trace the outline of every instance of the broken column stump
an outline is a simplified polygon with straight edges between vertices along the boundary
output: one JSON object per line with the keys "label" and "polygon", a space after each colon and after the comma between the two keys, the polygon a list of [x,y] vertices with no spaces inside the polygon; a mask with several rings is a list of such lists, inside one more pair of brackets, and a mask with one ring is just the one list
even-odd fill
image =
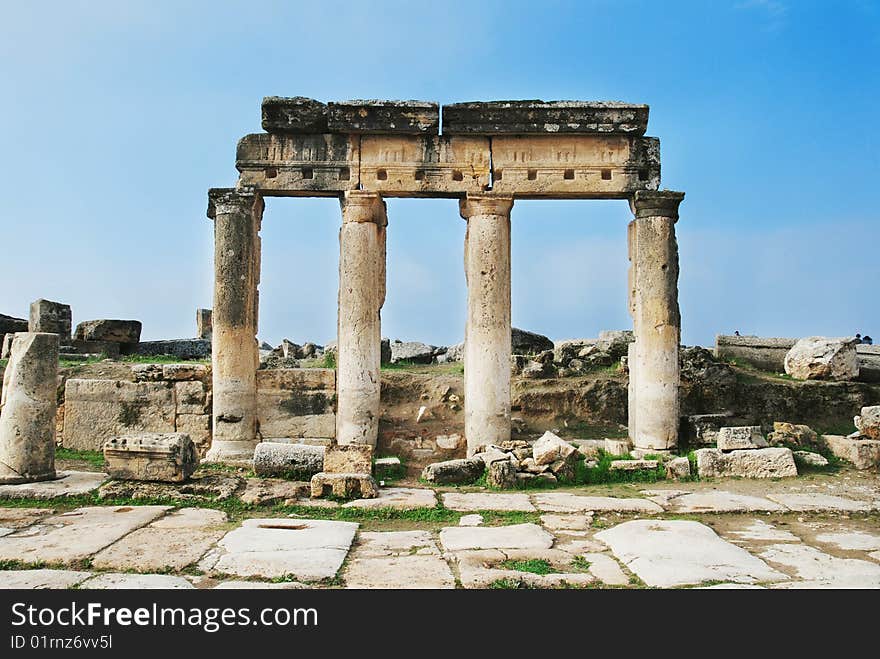
{"label": "broken column stump", "polygon": [[55,333],[38,333],[27,332],[15,334],[11,344],[10,360],[5,370],[0,405],[0,484],[24,483],[54,479],[56,475],[54,467],[57,393],[56,388],[59,347],[59,336]]}
{"label": "broken column stump", "polygon": [[331,496],[348,499],[353,498],[374,498],[378,496],[378,486],[371,473],[373,448],[370,444],[352,444],[344,445],[334,444],[326,447],[324,455],[324,471],[314,475],[311,480],[311,496],[315,498]]}
{"label": "broken column stump", "polygon": [[324,459],[325,447],[302,444],[296,444],[276,442],[262,442],[256,445],[253,461],[254,470],[257,475],[263,477],[275,477],[292,478],[296,480],[305,480],[320,472],[324,469]]}
{"label": "broken column stump", "polygon": [[103,449],[108,472],[112,479],[123,480],[171,482],[177,483],[186,481],[199,465],[194,443],[187,433],[131,433],[112,438],[105,443]]}

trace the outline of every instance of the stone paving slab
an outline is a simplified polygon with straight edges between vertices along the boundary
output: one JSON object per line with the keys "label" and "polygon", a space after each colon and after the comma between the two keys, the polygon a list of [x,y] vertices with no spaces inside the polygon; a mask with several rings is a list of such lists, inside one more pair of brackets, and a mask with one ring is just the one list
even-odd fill
{"label": "stone paving slab", "polygon": [[442,494],[444,506],[452,510],[461,511],[480,511],[478,510],[536,512],[536,509],[529,500],[528,495],[519,493],[511,494],[476,493],[453,493]]}
{"label": "stone paving slab", "polygon": [[429,531],[419,530],[411,531],[371,532],[361,532],[358,536],[358,543],[354,553],[364,556],[380,556],[407,555],[418,552],[440,555],[433,537]]}
{"label": "stone paving slab", "polygon": [[[553,588],[565,585],[574,586],[585,586],[595,582],[596,578],[591,572],[575,571],[572,567],[574,555],[554,549],[510,550],[488,549],[490,550],[471,550],[454,553],[451,557],[458,563],[459,575],[462,586],[466,588],[486,588],[496,581],[502,580],[520,582],[530,586],[542,588]],[[521,561],[534,559],[543,560],[560,572],[541,575],[507,568],[499,566],[506,560]]]}
{"label": "stone paving slab", "polygon": [[671,499],[666,506],[668,511],[678,513],[731,513],[754,512],[783,512],[787,509],[782,505],[764,498],[723,491],[706,490],[685,494]]}
{"label": "stone paving slab", "polygon": [[26,562],[46,562],[51,563],[75,561],[87,558],[133,531],[155,520],[168,510],[169,506],[96,506],[82,508],[50,517],[30,526],[0,538],[0,559],[15,559]]}
{"label": "stone paving slab", "polygon": [[78,584],[90,577],[93,573],[82,571],[39,569],[33,570],[18,570],[0,571],[0,589],[66,589]]}
{"label": "stone paving slab", "polygon": [[844,511],[853,512],[877,510],[880,506],[868,502],[819,493],[797,493],[783,494],[768,494],[769,499],[782,504],[793,511],[801,512],[822,511]]}
{"label": "stone paving slab", "polygon": [[554,537],[535,523],[522,524],[492,527],[447,527],[442,529],[440,533],[440,540],[443,547],[446,551],[457,551],[477,549],[548,549],[553,545]]}
{"label": "stone paving slab", "polygon": [[97,488],[110,477],[105,473],[74,471],[59,471],[57,479],[53,480],[12,485],[0,485],[0,498],[19,498],[50,499],[58,497],[73,496],[86,494]]}
{"label": "stone paving slab", "polygon": [[582,496],[569,493],[563,493],[550,492],[534,494],[534,500],[539,510],[546,512],[567,512],[565,513],[596,511],[625,512],[634,512],[651,514],[662,513],[663,509],[656,503],[647,499]]}
{"label": "stone paving slab", "polygon": [[689,585],[718,580],[745,583],[779,581],[787,579],[786,575],[772,568],[743,549],[722,539],[710,528],[698,522],[679,520],[635,520],[626,522],[596,534],[595,538],[607,544],[616,557],[649,586],[670,587]]}
{"label": "stone paving slab", "polygon": [[819,534],[814,538],[818,543],[829,544],[844,550],[850,550],[867,551],[880,550],[880,535],[875,535],[859,531],[845,532],[839,532]]}
{"label": "stone paving slab", "polygon": [[227,533],[199,564],[203,570],[243,577],[256,577],[271,578],[289,576],[302,580],[316,580],[333,578],[345,559],[358,527],[357,523],[325,520],[271,518],[267,519],[246,519],[240,527]]}
{"label": "stone paving slab", "polygon": [[616,561],[606,554],[596,553],[579,554],[584,559],[590,563],[589,572],[606,585],[616,585],[620,586],[629,584],[630,578],[624,572]]}
{"label": "stone paving slab", "polygon": [[11,534],[18,529],[25,527],[54,512],[54,509],[44,508],[6,508],[0,507],[0,537]]}
{"label": "stone paving slab", "polygon": [[403,509],[434,508],[437,504],[436,495],[432,489],[420,488],[380,488],[378,497],[371,499],[358,499],[342,504],[347,508],[386,508]]}
{"label": "stone paving slab", "polygon": [[174,512],[142,528],[136,530],[98,553],[92,561],[95,568],[133,570],[140,572],[157,572],[169,569],[178,571],[198,561],[226,531],[223,526],[227,520],[227,514],[217,510],[194,508],[185,508]]}
{"label": "stone paving slab", "polygon": [[749,525],[739,530],[733,530],[727,531],[725,535],[730,536],[734,536],[734,540],[757,541],[790,542],[801,542],[800,538],[786,530],[780,529],[762,520],[751,520]]}
{"label": "stone paving slab", "polygon": [[189,581],[182,577],[170,575],[150,574],[104,573],[95,576],[81,583],[79,588],[84,589],[134,590],[153,589],[193,589],[194,587]]}
{"label": "stone paving slab", "polygon": [[309,588],[308,585],[297,582],[276,582],[246,581],[239,581],[233,580],[222,582],[214,587],[214,589],[243,589],[247,590],[254,589],[300,589]]}
{"label": "stone paving slab", "polygon": [[592,514],[569,514],[571,515],[549,513],[540,515],[540,519],[543,526],[551,530],[568,531],[572,530],[579,531],[586,531],[591,527],[592,521]]}
{"label": "stone paving slab", "polygon": [[880,565],[859,559],[839,558],[825,553],[813,547],[802,544],[781,544],[770,546],[759,554],[765,560],[788,568],[800,579],[815,584],[811,587],[840,588],[880,588]]}
{"label": "stone paving slab", "polygon": [[470,527],[479,526],[483,524],[484,520],[483,516],[480,514],[469,514],[463,515],[459,518],[459,526]]}
{"label": "stone paving slab", "polygon": [[449,566],[439,555],[414,555],[375,557],[363,557],[353,556],[349,562],[344,577],[347,588],[364,589],[455,589],[455,579]]}

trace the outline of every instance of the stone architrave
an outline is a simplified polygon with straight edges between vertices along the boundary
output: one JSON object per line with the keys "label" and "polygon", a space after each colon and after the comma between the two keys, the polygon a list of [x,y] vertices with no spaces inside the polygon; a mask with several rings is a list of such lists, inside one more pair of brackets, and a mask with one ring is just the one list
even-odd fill
{"label": "stone architrave", "polygon": [[381,333],[381,311],[385,297],[385,269],[387,216],[384,202],[378,194],[360,191],[348,191],[341,200],[343,222],[340,233],[337,363],[337,400],[336,439],[339,444],[365,444],[376,445],[378,436],[380,393]]}
{"label": "stone architrave", "polygon": [[677,446],[679,425],[679,370],[680,316],[678,301],[678,282],[679,266],[675,227],[678,216],[678,208],[685,195],[681,192],[640,190],[633,195],[631,205],[635,218],[629,225],[630,287],[630,307],[633,317],[636,340],[630,354],[629,366],[631,379],[630,392],[634,399],[630,405],[631,416],[636,422],[630,429],[630,436],[636,449],[667,450]]}
{"label": "stone architrave", "polygon": [[257,408],[256,375],[259,359],[256,337],[258,312],[258,290],[260,266],[260,244],[259,233],[264,205],[261,195],[252,189],[212,189],[209,193],[208,216],[214,220],[215,235],[212,373],[213,377],[213,442],[206,459],[216,462],[249,462],[257,442]]}
{"label": "stone architrave", "polygon": [[467,222],[465,245],[465,271],[468,290],[467,317],[465,333],[465,401],[465,433],[468,455],[473,455],[478,446],[510,441],[511,429],[510,365],[511,345],[510,214],[514,199],[480,194],[469,194],[460,202],[460,214]]}
{"label": "stone architrave", "polygon": [[31,303],[28,327],[28,331],[34,333],[54,333],[59,335],[61,343],[65,344],[70,342],[71,338],[72,320],[71,307],[66,304],[43,299],[39,299]]}
{"label": "stone architrave", "polygon": [[54,466],[59,342],[58,333],[15,333],[11,351],[10,360],[4,372],[2,394],[0,401],[0,484],[24,483],[54,479],[56,475]]}

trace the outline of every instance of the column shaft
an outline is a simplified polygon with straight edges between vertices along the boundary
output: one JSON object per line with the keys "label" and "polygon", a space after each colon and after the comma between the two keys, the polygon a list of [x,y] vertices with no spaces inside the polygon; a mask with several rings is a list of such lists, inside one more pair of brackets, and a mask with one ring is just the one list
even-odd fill
{"label": "column shaft", "polygon": [[467,222],[465,245],[465,270],[468,292],[464,358],[465,433],[469,456],[481,445],[509,440],[511,431],[510,412],[511,402],[510,385],[511,327],[510,212],[513,203],[512,199],[469,194],[461,203],[461,215]]}
{"label": "column shaft", "polygon": [[245,462],[251,460],[258,438],[256,375],[259,359],[256,337],[257,328],[260,251],[259,233],[263,209],[263,201],[259,194],[250,189],[214,189],[209,192],[209,215],[215,222],[214,287],[212,353],[213,401],[213,440],[207,459],[220,462]]}
{"label": "column shaft", "polygon": [[387,217],[384,203],[378,194],[350,190],[341,201],[343,222],[340,232],[340,255],[338,313],[336,440],[338,444],[369,444],[375,447],[377,442],[380,405],[381,312],[385,296],[385,254]]}
{"label": "column shaft", "polygon": [[635,447],[641,449],[669,450],[677,446],[679,426],[679,367],[680,317],[678,301],[678,282],[679,266],[675,227],[678,216],[678,206],[684,195],[676,192],[638,191],[632,203],[636,219],[630,224],[629,233],[631,268],[630,295],[636,341],[630,352],[630,380],[629,433]]}

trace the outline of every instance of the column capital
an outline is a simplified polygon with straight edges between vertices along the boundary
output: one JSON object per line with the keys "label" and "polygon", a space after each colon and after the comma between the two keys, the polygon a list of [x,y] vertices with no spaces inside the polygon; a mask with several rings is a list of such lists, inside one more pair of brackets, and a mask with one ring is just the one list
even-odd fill
{"label": "column capital", "polygon": [[249,187],[242,188],[211,188],[208,192],[208,202],[207,217],[214,220],[217,214],[224,214],[238,212],[250,212],[256,210],[262,212],[264,203],[261,195],[255,188]]}
{"label": "column capital", "polygon": [[340,198],[340,204],[343,215],[343,223],[374,223],[380,226],[387,226],[387,217],[386,204],[379,193],[360,190],[351,190],[345,192]]}
{"label": "column capital", "polygon": [[636,218],[661,216],[677,220],[679,216],[678,211],[679,205],[686,195],[682,192],[663,190],[640,190],[635,192],[630,201],[630,207]]}
{"label": "column capital", "polygon": [[468,193],[460,201],[460,214],[462,218],[466,220],[475,215],[496,215],[509,216],[513,205],[513,198],[510,196],[501,196],[482,193]]}

